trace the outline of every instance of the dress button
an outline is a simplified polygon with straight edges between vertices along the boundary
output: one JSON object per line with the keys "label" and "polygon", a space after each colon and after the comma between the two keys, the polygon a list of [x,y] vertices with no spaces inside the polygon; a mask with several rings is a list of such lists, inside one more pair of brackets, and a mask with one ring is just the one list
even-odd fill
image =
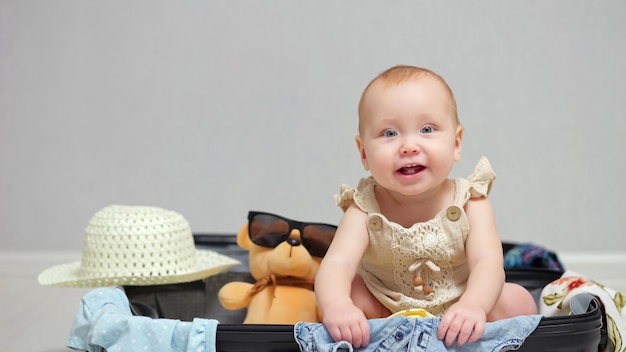
{"label": "dress button", "polygon": [[368,227],[373,230],[378,230],[382,228],[382,220],[379,216],[373,215],[368,220]]}
{"label": "dress button", "polygon": [[397,341],[401,341],[404,337],[404,333],[401,331],[397,331],[394,336],[396,340]]}
{"label": "dress button", "polygon": [[448,206],[446,217],[451,221],[457,221],[461,216],[461,209],[458,207],[454,205],[453,205],[449,207]]}

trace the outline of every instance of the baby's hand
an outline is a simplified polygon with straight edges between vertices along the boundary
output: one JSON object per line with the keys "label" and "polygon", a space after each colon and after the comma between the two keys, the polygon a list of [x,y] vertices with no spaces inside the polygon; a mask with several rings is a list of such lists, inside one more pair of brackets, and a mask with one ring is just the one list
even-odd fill
{"label": "baby's hand", "polygon": [[444,340],[445,346],[451,346],[456,338],[457,345],[462,345],[466,342],[473,342],[480,338],[484,331],[486,319],[486,314],[482,309],[477,306],[460,302],[457,302],[450,307],[441,319],[440,325],[438,331],[438,338]]}
{"label": "baby's hand", "polygon": [[366,317],[362,311],[351,303],[344,303],[342,304],[336,304],[324,310],[324,315],[323,322],[326,328],[332,337],[336,342],[341,341],[348,341],[354,348],[365,347],[369,342],[370,332]]}

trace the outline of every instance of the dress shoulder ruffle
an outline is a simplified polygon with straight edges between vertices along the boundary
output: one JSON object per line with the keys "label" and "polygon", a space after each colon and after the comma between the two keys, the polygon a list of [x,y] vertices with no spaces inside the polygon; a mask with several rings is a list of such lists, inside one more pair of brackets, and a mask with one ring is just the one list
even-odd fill
{"label": "dress shoulder ruffle", "polygon": [[375,183],[374,179],[371,176],[360,180],[356,188],[350,186],[342,183],[339,194],[334,195],[335,203],[345,212],[351,205],[355,205],[365,212],[372,211],[371,201],[373,194]]}
{"label": "dress shoulder ruffle", "polygon": [[489,194],[493,183],[496,178],[496,174],[493,170],[491,165],[487,158],[483,156],[480,159],[475,168],[473,172],[467,179],[469,187],[470,198],[485,197]]}

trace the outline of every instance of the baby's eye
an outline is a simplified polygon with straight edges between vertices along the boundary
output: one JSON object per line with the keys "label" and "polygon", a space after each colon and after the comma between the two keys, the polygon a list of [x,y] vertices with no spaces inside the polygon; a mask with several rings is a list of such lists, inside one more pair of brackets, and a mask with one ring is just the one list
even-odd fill
{"label": "baby's eye", "polygon": [[394,137],[398,135],[398,133],[396,131],[392,130],[385,130],[383,133],[384,137]]}
{"label": "baby's eye", "polygon": [[426,134],[433,133],[434,131],[433,127],[431,126],[426,126],[422,128],[420,132]]}

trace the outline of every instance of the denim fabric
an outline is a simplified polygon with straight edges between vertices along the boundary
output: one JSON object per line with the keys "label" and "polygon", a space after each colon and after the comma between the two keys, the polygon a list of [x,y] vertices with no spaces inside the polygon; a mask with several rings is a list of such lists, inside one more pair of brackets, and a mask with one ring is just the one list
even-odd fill
{"label": "denim fabric", "polygon": [[67,347],[77,350],[94,352],[143,351],[200,351],[215,352],[217,324],[216,320],[195,318],[192,322],[183,322],[171,319],[154,319],[138,316],[132,316],[127,297],[121,289],[111,288],[99,288],[91,291],[83,298],[76,314],[67,343]]}
{"label": "denim fabric", "polygon": [[346,341],[334,342],[327,330],[321,323],[311,323],[299,322],[294,327],[294,335],[301,351],[313,352],[322,351],[336,352],[343,351],[409,351],[413,352],[426,351],[432,352],[443,351],[471,352],[476,351],[505,351],[518,349],[527,337],[535,330],[541,319],[541,314],[531,316],[523,316],[487,323],[484,333],[479,340],[459,346],[446,347],[443,342],[437,338],[437,334],[440,318],[414,318],[399,316],[386,319],[373,319],[368,321],[370,328],[370,342],[368,346],[355,349]]}

